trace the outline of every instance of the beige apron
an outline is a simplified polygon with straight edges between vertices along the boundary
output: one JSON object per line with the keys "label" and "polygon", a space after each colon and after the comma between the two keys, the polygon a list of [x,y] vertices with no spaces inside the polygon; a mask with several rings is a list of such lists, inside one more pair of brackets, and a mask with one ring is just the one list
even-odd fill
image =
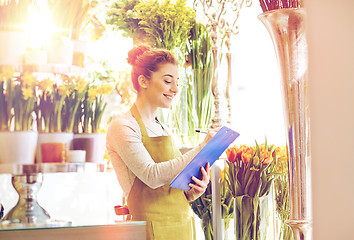
{"label": "beige apron", "polygon": [[[146,221],[147,235],[147,239],[168,240],[188,240],[195,239],[192,215],[186,198],[183,190],[172,188],[167,184],[156,189],[152,189],[143,183],[140,179],[136,177],[127,201],[129,210],[133,220],[142,221]],[[154,161],[157,163],[169,160],[177,157],[181,155],[179,150],[174,143],[171,136],[148,137],[147,131],[145,126],[135,105],[130,110],[140,126],[142,137],[142,142]]]}

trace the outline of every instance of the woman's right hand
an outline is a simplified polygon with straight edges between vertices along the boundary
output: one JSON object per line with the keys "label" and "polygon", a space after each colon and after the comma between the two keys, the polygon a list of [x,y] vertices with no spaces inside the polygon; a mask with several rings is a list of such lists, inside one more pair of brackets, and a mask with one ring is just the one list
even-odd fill
{"label": "woman's right hand", "polygon": [[205,144],[207,144],[215,135],[221,128],[222,127],[218,127],[218,128],[209,129],[207,134],[204,140]]}

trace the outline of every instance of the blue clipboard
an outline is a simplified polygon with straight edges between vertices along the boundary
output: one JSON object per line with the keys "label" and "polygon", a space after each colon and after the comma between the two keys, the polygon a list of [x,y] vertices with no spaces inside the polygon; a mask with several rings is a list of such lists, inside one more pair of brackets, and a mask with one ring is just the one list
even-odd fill
{"label": "blue clipboard", "polygon": [[186,167],[182,171],[175,179],[171,182],[170,187],[177,188],[188,191],[192,188],[187,185],[192,182],[192,176],[198,177],[198,175],[202,166],[205,167],[208,161],[211,167],[215,162],[227,148],[240,134],[229,128],[224,126],[215,135],[204,147]]}

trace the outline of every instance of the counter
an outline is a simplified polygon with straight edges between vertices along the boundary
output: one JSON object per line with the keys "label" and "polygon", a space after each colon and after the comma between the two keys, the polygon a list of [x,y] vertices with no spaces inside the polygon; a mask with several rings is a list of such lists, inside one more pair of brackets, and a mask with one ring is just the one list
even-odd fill
{"label": "counter", "polygon": [[0,229],[0,239],[13,240],[17,239],[26,240],[64,240],[76,240],[80,239],[91,240],[115,240],[119,239],[130,240],[140,240],[146,238],[146,223],[143,221],[120,221],[113,224],[105,225],[76,226],[62,227],[40,228],[22,228]]}

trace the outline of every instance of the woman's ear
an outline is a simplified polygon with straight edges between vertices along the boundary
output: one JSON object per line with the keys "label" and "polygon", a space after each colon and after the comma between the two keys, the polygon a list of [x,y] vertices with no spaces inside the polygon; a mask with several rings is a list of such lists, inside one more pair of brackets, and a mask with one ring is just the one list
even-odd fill
{"label": "woman's ear", "polygon": [[138,80],[139,86],[142,88],[146,89],[148,85],[148,81],[144,75],[139,75]]}

